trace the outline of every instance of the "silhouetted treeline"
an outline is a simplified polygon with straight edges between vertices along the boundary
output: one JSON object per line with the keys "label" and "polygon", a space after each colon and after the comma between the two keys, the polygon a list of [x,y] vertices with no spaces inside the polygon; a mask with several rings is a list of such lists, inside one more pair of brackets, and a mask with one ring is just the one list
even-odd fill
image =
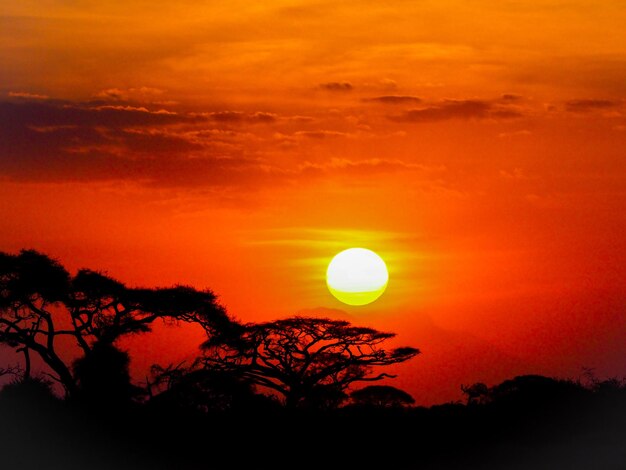
{"label": "silhouetted treeline", "polygon": [[615,379],[587,384],[538,376],[520,376],[486,389],[485,400],[437,405],[428,408],[410,406],[408,397],[396,390],[371,390],[369,394],[353,394],[342,407],[334,408],[287,408],[278,401],[254,393],[241,383],[203,375],[202,380],[193,378],[191,387],[183,381],[174,399],[162,397],[124,408],[99,408],[56,397],[44,381],[32,378],[5,386],[0,393],[0,440],[3,468],[176,469],[221,468],[315,468],[462,469],[577,469],[622,470],[626,461],[626,384]]}
{"label": "silhouetted treeline", "polygon": [[[384,343],[395,335],[330,319],[296,317],[269,322],[243,324],[230,317],[211,292],[184,286],[154,289],[130,288],[104,274],[84,269],[72,277],[59,263],[36,251],[23,251],[16,255],[0,253],[0,343],[21,354],[22,363],[0,368],[5,384],[0,391],[0,468],[93,469],[307,468],[464,469],[626,469],[626,382],[620,379],[598,380],[590,374],[584,382],[531,375],[519,376],[492,386],[480,383],[459,387],[466,400],[429,407],[416,406],[412,395],[389,384],[369,384],[392,376],[383,370],[387,366],[412,359],[420,352],[413,347],[384,348]],[[154,321],[198,323],[208,336],[191,363],[155,365],[144,383],[132,382],[129,372],[130,355],[119,348],[116,342],[126,334],[146,334]],[[73,354],[58,346],[61,338],[71,338],[76,345]],[[35,354],[46,368],[36,372],[31,364]]]}
{"label": "silhouetted treeline", "polygon": [[[32,250],[24,250],[16,255],[0,252],[0,342],[23,355],[20,380],[30,380],[32,355],[36,355],[46,366],[45,374],[63,387],[65,398],[102,407],[126,406],[145,397],[166,394],[159,401],[173,404],[179,397],[181,406],[204,408],[230,407],[227,396],[208,405],[207,400],[190,396],[230,393],[228,387],[240,390],[275,392],[287,407],[332,407],[340,404],[348,387],[356,382],[381,380],[391,375],[372,369],[407,361],[420,352],[411,346],[385,350],[382,343],[396,335],[369,328],[354,326],[345,321],[297,317],[270,322],[242,324],[229,316],[210,290],[200,291],[188,286],[150,289],[130,288],[103,273],[81,268],[74,277],[58,262],[45,255]],[[154,366],[154,379],[143,388],[131,383],[128,367],[131,358],[117,347],[118,340],[126,335],[147,333],[156,320],[193,323],[202,327],[207,336],[198,359],[186,367]],[[64,339],[74,341],[77,350],[73,355],[58,345]]]}

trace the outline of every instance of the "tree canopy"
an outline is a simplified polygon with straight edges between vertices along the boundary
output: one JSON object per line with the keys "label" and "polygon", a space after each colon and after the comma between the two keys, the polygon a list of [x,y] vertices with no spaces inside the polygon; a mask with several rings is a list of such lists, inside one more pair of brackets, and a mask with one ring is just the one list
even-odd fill
{"label": "tree canopy", "polygon": [[350,397],[353,403],[360,406],[367,406],[387,408],[398,408],[411,405],[415,403],[414,398],[408,393],[395,387],[387,385],[371,385],[351,392]]}
{"label": "tree canopy", "polygon": [[284,397],[287,406],[298,406],[318,395],[320,390],[324,390],[324,395],[329,396],[330,391],[342,392],[351,384],[358,381],[374,381],[393,376],[385,372],[373,372],[374,366],[386,366],[406,361],[417,355],[420,350],[410,347],[403,347],[387,350],[382,348],[382,343],[396,335],[392,333],[381,332],[371,328],[357,327],[346,321],[319,318],[293,317],[286,319],[258,324],[252,323],[240,326],[226,335],[214,335],[203,346],[204,354],[200,362],[205,368],[229,372],[245,378],[255,384],[276,391]]}
{"label": "tree canopy", "polygon": [[[79,384],[67,353],[58,343],[62,337],[75,341],[85,357],[89,356],[96,344],[112,344],[123,335],[150,331],[150,325],[156,320],[193,322],[201,325],[209,335],[219,329],[228,329],[231,321],[211,290],[200,291],[188,286],[149,289],[143,288],[130,288],[105,274],[82,268],[74,277],[58,262],[34,250],[23,250],[17,255],[0,252],[0,342],[13,348],[24,355],[24,378],[30,375],[30,352],[37,354],[50,370],[49,376],[62,384],[69,395],[76,393]],[[90,363],[82,361],[81,374],[85,376],[85,365]]]}

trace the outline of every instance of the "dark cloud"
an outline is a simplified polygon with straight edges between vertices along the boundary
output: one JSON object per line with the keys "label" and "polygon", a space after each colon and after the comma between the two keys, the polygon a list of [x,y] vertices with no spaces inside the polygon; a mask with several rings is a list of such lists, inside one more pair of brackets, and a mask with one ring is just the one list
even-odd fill
{"label": "dark cloud", "polygon": [[[3,154],[0,158],[0,173],[5,177],[16,181],[33,182],[66,182],[129,181],[147,186],[196,188],[239,186],[252,186],[260,184],[273,172],[258,161],[239,155],[225,157],[202,151],[193,153],[187,150],[197,148],[173,138],[169,139],[162,136],[153,141],[146,135],[146,139],[141,141],[141,151],[136,151],[137,140],[124,141],[122,147],[102,145],[46,148],[43,141],[35,148],[29,148],[30,152]],[[167,149],[157,149],[165,144]],[[4,150],[4,145],[0,144],[0,149]]]}
{"label": "dark cloud", "polygon": [[[369,160],[355,161],[334,159],[325,163],[286,167],[273,164],[266,156],[256,157],[254,146],[247,145],[256,136],[248,129],[258,123],[270,123],[279,119],[274,114],[258,112],[219,111],[201,114],[177,114],[150,110],[135,106],[103,104],[99,105],[48,101],[43,103],[23,100],[17,102],[0,102],[0,178],[24,182],[44,182],[48,183],[129,181],[141,185],[169,188],[186,188],[204,190],[212,188],[253,188],[261,186],[304,181],[312,177],[362,175],[413,170],[419,167],[397,160]],[[297,142],[302,139],[322,139],[350,137],[347,133],[322,129],[296,132],[279,138]],[[233,123],[243,126],[240,131]]]}
{"label": "dark cloud", "polygon": [[394,95],[385,95],[371,98],[367,98],[362,101],[367,102],[373,102],[385,104],[395,105],[410,104],[415,104],[423,101],[420,98],[412,96]]}
{"label": "dark cloud", "polygon": [[523,96],[517,94],[507,93],[508,94],[504,94],[501,96],[501,100],[507,102],[518,102],[524,100]]}
{"label": "dark cloud", "polygon": [[523,113],[518,110],[509,108],[510,109],[504,108],[500,108],[498,109],[494,109],[490,111],[489,116],[490,118],[501,119],[513,119],[523,117]]}
{"label": "dark cloud", "polygon": [[250,187],[262,184],[267,177],[271,176],[271,170],[264,167],[253,160],[242,158],[221,159],[210,156],[195,158],[164,156],[151,156],[144,158],[131,158],[95,149],[77,153],[50,154],[38,161],[36,165],[25,166],[23,162],[15,162],[9,166],[2,163],[0,169],[5,176],[15,181],[32,182],[84,182],[129,181],[146,186],[166,188],[202,188],[235,186],[242,187]]}
{"label": "dark cloud", "polygon": [[245,118],[245,113],[237,111],[221,111],[217,112],[209,113],[210,120],[211,119],[218,122],[231,123],[242,122]]}
{"label": "dark cloud", "polygon": [[200,121],[206,118],[199,116],[182,115],[163,111],[151,111],[142,107],[102,105],[97,107],[43,102],[32,102],[28,101],[23,103],[5,102],[0,102],[0,123],[10,123],[15,126],[62,126],[69,125],[84,126],[123,127],[161,125]]}
{"label": "dark cloud", "polygon": [[397,122],[411,122],[416,123],[433,122],[454,119],[506,119],[519,117],[523,116],[518,110],[497,105],[490,101],[476,100],[446,100],[438,104],[432,106],[416,109],[411,109],[400,115],[389,116],[390,119]]}
{"label": "dark cloud", "polygon": [[338,92],[345,92],[352,91],[354,88],[352,84],[348,82],[329,82],[325,83],[319,84],[319,88],[329,91]]}
{"label": "dark cloud", "polygon": [[589,112],[599,110],[603,110],[613,108],[619,106],[620,102],[616,101],[600,99],[582,99],[580,100],[571,100],[566,102],[566,110],[572,112]]}
{"label": "dark cloud", "polygon": [[246,122],[255,123],[271,123],[276,121],[278,117],[274,114],[265,112],[246,113],[239,111],[219,111],[207,114],[209,118],[214,121],[224,123],[242,123]]}
{"label": "dark cloud", "polygon": [[[254,185],[273,172],[261,162],[245,156],[233,146],[218,153],[212,150],[212,139],[199,139],[197,130],[208,122],[206,117],[158,112],[124,106],[100,106],[96,108],[58,103],[25,103],[0,102],[0,176],[18,181],[45,182],[126,180],[144,184],[167,187],[178,186],[204,186]],[[246,117],[253,121],[266,122],[273,119],[272,114],[256,113]]]}
{"label": "dark cloud", "polygon": [[316,130],[312,131],[299,131],[294,134],[294,136],[298,136],[315,139],[335,138],[340,137],[347,137],[349,134],[343,132],[326,130]]}

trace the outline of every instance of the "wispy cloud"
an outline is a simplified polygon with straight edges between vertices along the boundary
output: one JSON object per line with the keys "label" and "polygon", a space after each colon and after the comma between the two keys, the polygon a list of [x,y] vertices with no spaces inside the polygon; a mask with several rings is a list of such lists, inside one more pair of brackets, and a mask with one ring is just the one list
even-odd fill
{"label": "wispy cloud", "polygon": [[344,132],[328,130],[313,130],[311,131],[296,131],[293,135],[297,137],[304,137],[314,139],[323,139],[330,138],[347,137],[351,135]]}
{"label": "wispy cloud", "polygon": [[6,94],[10,97],[16,98],[33,99],[40,100],[44,100],[49,98],[50,97],[46,95],[27,92],[21,92],[11,91]]}
{"label": "wispy cloud", "polygon": [[433,122],[455,119],[507,119],[521,117],[522,113],[518,110],[514,108],[500,105],[491,101],[479,100],[445,100],[445,101],[429,106],[409,110],[401,114],[388,117],[394,122],[418,123]]}
{"label": "wispy cloud", "polygon": [[328,161],[320,163],[305,162],[301,167],[302,171],[306,172],[329,173],[327,172],[350,174],[376,174],[401,171],[421,171],[427,173],[440,173],[446,171],[446,167],[441,165],[435,166],[430,166],[417,163],[406,162],[398,159],[383,159],[377,158],[358,160],[353,160],[337,158],[333,158]]}
{"label": "wispy cloud", "polygon": [[[128,104],[118,101],[92,103],[45,101],[0,102],[0,119],[5,125],[0,128],[0,176],[18,181],[66,182],[71,181],[128,181],[141,185],[196,188],[223,187],[253,188],[291,181],[313,181],[330,176],[355,177],[402,171],[429,171],[426,167],[397,159],[353,159],[339,158],[317,159],[312,163],[293,158],[288,161],[275,161],[267,150],[256,152],[256,147],[267,141],[300,143],[313,140],[326,141],[359,137],[359,132],[328,129],[297,130],[310,125],[311,119],[282,118],[275,113],[225,110],[206,112],[171,111],[148,105]],[[289,127],[290,133],[274,132],[267,136],[267,125]]]}
{"label": "wispy cloud", "polygon": [[347,92],[351,91],[355,88],[351,83],[347,82],[329,82],[325,83],[321,83],[318,88],[333,92]]}
{"label": "wispy cloud", "polygon": [[[259,159],[248,156],[236,146],[225,147],[224,140],[238,139],[238,133],[223,134],[216,137],[214,132],[201,137],[198,131],[210,123],[210,118],[204,115],[177,113],[164,110],[150,110],[143,106],[117,105],[108,104],[94,106],[88,103],[27,102],[0,102],[0,121],[6,124],[0,127],[0,173],[6,178],[22,181],[44,181],[48,182],[126,180],[140,184],[193,187],[261,184],[267,175],[281,175],[280,169],[273,169]],[[244,115],[245,121],[268,120],[261,112]]]}
{"label": "wispy cloud", "polygon": [[100,91],[95,94],[94,97],[110,100],[127,100],[140,98],[143,99],[157,97],[163,94],[164,90],[158,88],[142,86],[143,87],[119,88],[108,88]]}
{"label": "wispy cloud", "polygon": [[620,106],[620,101],[601,99],[578,99],[565,102],[566,110],[572,112],[583,113],[614,108]]}
{"label": "wispy cloud", "polygon": [[400,95],[384,95],[370,98],[366,98],[361,101],[370,102],[383,104],[394,105],[399,105],[414,104],[422,102],[422,99],[414,96]]}
{"label": "wispy cloud", "polygon": [[203,114],[202,115],[214,121],[224,123],[241,123],[245,122],[254,123],[274,123],[277,119],[277,115],[273,113],[263,112],[245,113],[247,112],[226,110],[227,111],[220,111]]}

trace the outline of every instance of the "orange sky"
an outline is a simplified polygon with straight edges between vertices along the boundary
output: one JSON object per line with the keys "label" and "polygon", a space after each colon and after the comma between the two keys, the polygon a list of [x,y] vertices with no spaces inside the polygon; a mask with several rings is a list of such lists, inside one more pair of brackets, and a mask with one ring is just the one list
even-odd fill
{"label": "orange sky", "polygon": [[[297,313],[330,314],[398,333],[398,342],[422,348],[424,354],[402,367],[398,380],[421,404],[458,399],[461,383],[497,381],[521,372],[577,376],[583,367],[595,367],[599,375],[626,375],[626,38],[625,2],[557,1],[310,1],[151,2],[27,0],[3,5],[0,21],[0,250],[14,252],[25,246],[47,252],[74,270],[84,266],[102,270],[132,285],[188,284],[213,289],[235,317],[251,321],[283,317]],[[333,254],[352,245],[376,250],[391,269],[389,290],[370,307],[347,307],[327,292],[323,273]],[[195,352],[197,332],[168,330],[127,346],[140,352],[133,366],[137,374],[165,349],[180,358]]]}

